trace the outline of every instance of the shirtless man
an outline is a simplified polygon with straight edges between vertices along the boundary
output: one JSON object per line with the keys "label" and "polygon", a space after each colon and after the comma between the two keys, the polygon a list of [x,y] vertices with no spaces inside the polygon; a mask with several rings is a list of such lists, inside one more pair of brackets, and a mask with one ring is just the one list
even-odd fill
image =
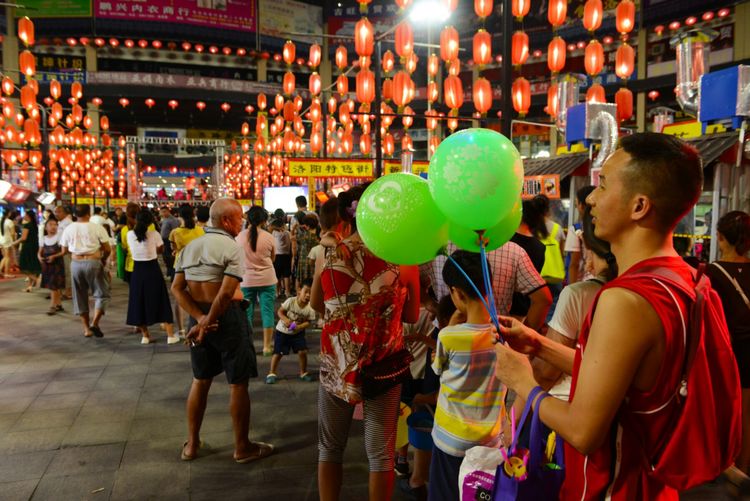
{"label": "shirtless man", "polygon": [[234,434],[234,460],[239,463],[247,463],[270,455],[274,449],[273,445],[249,440],[250,399],[248,392],[248,379],[258,376],[255,353],[250,337],[250,329],[242,303],[243,298],[239,286],[242,276],[241,251],[233,238],[242,230],[243,214],[240,204],[233,199],[223,198],[215,201],[210,210],[210,226],[205,227],[206,233],[188,244],[182,251],[175,265],[175,277],[171,289],[179,304],[191,317],[187,340],[191,347],[191,359],[194,377],[187,402],[188,439],[183,446],[180,459],[190,461],[197,457],[200,446],[200,430],[206,407],[208,394],[213,378],[224,371],[230,386],[230,405]]}

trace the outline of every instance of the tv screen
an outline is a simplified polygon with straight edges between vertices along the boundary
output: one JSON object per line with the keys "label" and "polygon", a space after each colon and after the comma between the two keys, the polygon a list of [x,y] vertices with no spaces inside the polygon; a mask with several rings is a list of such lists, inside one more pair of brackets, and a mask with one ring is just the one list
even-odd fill
{"label": "tv screen", "polygon": [[266,210],[272,213],[279,208],[283,209],[287,213],[293,213],[297,211],[297,207],[295,202],[295,198],[301,195],[306,197],[309,204],[308,190],[308,186],[292,186],[288,187],[268,187],[264,189],[264,200],[263,205]]}

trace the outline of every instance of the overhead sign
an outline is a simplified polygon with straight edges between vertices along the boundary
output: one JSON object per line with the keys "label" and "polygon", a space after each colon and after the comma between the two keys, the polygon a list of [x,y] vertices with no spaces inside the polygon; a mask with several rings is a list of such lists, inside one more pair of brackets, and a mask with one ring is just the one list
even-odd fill
{"label": "overhead sign", "polygon": [[56,80],[62,83],[86,82],[85,57],[81,56],[40,54],[35,56],[37,72],[34,78],[43,82],[48,82],[52,80]]}
{"label": "overhead sign", "polygon": [[289,176],[294,177],[362,177],[367,178],[373,176],[373,161],[370,159],[289,159]]}
{"label": "overhead sign", "polygon": [[[384,174],[391,174],[395,173],[402,172],[402,165],[400,161],[396,160],[384,160]],[[428,172],[429,166],[429,162],[425,161],[412,161],[412,168],[411,172],[416,175],[420,175]]]}
{"label": "overhead sign", "polygon": [[87,81],[91,84],[116,85],[136,85],[166,88],[179,88],[194,89],[200,92],[211,91],[224,91],[255,94],[260,93],[274,94],[280,91],[281,86],[277,84],[197,76],[160,74],[154,73],[141,73],[101,71],[97,72],[87,72]]}
{"label": "overhead sign", "polygon": [[91,17],[91,0],[24,0],[22,3],[25,8],[18,8],[16,15],[18,17],[27,16],[31,18],[47,18],[70,17]]}
{"label": "overhead sign", "polygon": [[316,39],[292,34],[290,33],[314,35],[321,35],[323,23],[322,7],[311,5],[294,0],[259,0],[259,18],[261,15],[263,21],[259,26],[260,33],[264,35],[288,39],[298,39],[308,43]]}
{"label": "overhead sign", "polygon": [[551,175],[527,176],[524,177],[522,196],[523,199],[530,199],[538,195],[544,195],[551,199],[560,199],[560,176],[557,174],[549,174]]}
{"label": "overhead sign", "polygon": [[96,18],[121,19],[131,22],[148,21],[170,23],[181,23],[216,28],[255,32],[257,19],[256,0],[151,0],[147,2],[142,0],[94,0]]}

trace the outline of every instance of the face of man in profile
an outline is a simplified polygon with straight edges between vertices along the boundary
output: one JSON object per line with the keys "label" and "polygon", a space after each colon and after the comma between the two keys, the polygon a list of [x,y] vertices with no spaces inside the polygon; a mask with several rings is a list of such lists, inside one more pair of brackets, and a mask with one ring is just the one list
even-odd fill
{"label": "face of man in profile", "polygon": [[222,218],[222,228],[228,233],[233,236],[237,236],[242,231],[243,221],[243,215],[242,208],[236,201],[227,211]]}
{"label": "face of man in profile", "polygon": [[623,173],[630,161],[630,154],[619,148],[603,165],[598,186],[587,198],[586,202],[592,207],[591,212],[595,229],[595,236],[609,242],[630,224],[628,203],[628,193],[623,181]]}

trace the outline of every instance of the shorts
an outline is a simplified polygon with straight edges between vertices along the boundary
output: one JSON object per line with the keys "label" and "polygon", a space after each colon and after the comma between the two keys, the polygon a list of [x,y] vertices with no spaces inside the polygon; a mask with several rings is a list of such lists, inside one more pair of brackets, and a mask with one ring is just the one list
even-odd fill
{"label": "shorts", "polygon": [[274,330],[274,348],[273,353],[280,355],[288,355],[292,349],[295,354],[301,351],[307,351],[308,349],[305,336],[305,331],[302,331],[296,334],[284,334],[278,330]]}
{"label": "shorts", "polygon": [[[255,350],[250,340],[250,331],[245,312],[237,301],[233,301],[224,313],[218,320],[218,329],[207,333],[202,343],[190,348],[191,361],[194,378],[200,380],[211,379],[222,372],[226,372],[226,377],[229,384],[239,384],[247,382],[249,378],[258,377],[257,363]],[[188,324],[188,330],[198,323],[191,317]],[[208,312],[211,306],[200,304],[202,311]]]}
{"label": "shorts", "polygon": [[276,254],[274,261],[274,267],[277,278],[278,279],[291,277],[291,254]]}
{"label": "shorts", "polygon": [[401,397],[401,402],[411,406],[412,401],[417,394],[424,393],[423,388],[424,379],[410,379],[402,383]]}
{"label": "shorts", "polygon": [[437,447],[433,447],[429,473],[430,484],[428,491],[428,501],[452,501],[460,499],[458,484],[459,478],[459,470],[464,458],[451,455],[444,452]]}

